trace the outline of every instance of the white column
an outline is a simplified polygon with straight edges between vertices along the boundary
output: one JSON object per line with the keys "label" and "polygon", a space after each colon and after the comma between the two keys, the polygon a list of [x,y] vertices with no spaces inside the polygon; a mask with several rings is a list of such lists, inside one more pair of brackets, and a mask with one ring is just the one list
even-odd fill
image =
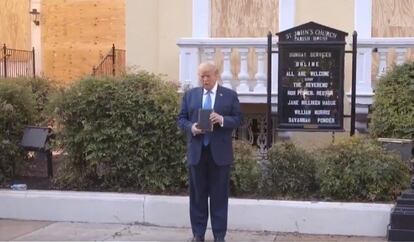
{"label": "white column", "polygon": [[205,37],[205,38],[210,36],[210,32],[211,12],[211,0],[192,0],[192,37]]}
{"label": "white column", "polygon": [[296,0],[279,0],[279,28],[278,32],[291,28],[295,26],[295,22],[296,4]]}
{"label": "white column", "polygon": [[199,52],[198,47],[188,47],[184,48],[180,48],[179,65],[179,78],[181,86],[182,91],[192,87],[196,87],[200,85],[199,84],[197,70],[199,63],[200,58],[199,57]]}
{"label": "white column", "polygon": [[230,61],[230,56],[232,51],[231,48],[221,48],[221,51],[223,55],[223,71],[221,74],[221,78],[223,82],[223,86],[228,88],[232,89],[231,83],[232,77]]}
{"label": "white column", "polygon": [[31,0],[30,3],[30,10],[28,11],[33,11],[31,10],[36,9],[39,13],[40,11],[40,16],[38,16],[39,21],[40,19],[40,23],[41,24],[37,25],[32,21],[30,21],[31,25],[31,44],[33,48],[34,46],[35,52],[35,61],[36,75],[40,76],[42,72],[42,56],[41,35],[41,28],[42,24],[41,19],[40,17],[42,13],[41,8],[41,4],[42,0]]}
{"label": "white column", "polygon": [[378,48],[379,60],[378,72],[376,78],[377,76],[377,79],[381,78],[386,73],[387,69],[387,59],[388,49],[386,48]]}
{"label": "white column", "polygon": [[372,49],[370,48],[358,48],[357,59],[357,72],[356,79],[357,77],[356,83],[357,93],[366,94],[371,94],[373,93],[371,85],[371,69]]}
{"label": "white column", "polygon": [[237,92],[241,93],[245,93],[249,92],[248,82],[249,76],[248,72],[247,57],[249,49],[247,48],[240,48],[238,49],[240,56],[240,71],[238,75],[238,79],[240,80],[240,83],[238,87],[237,88]]}
{"label": "white column", "polygon": [[354,2],[355,6],[354,11],[354,19],[355,29],[358,33],[358,38],[371,38],[372,20],[372,0],[355,0]]}
{"label": "white column", "polygon": [[402,65],[404,63],[406,58],[407,48],[397,48],[395,49],[396,55],[396,64],[398,65]]}
{"label": "white column", "polygon": [[264,66],[264,56],[266,52],[266,49],[264,48],[256,48],[255,51],[256,51],[257,59],[257,73],[255,74],[256,84],[254,88],[254,92],[257,93],[265,93],[266,91],[266,84],[265,82],[266,78]]}
{"label": "white column", "polygon": [[273,53],[271,59],[272,57],[272,77],[271,75],[272,81],[272,94],[274,93],[278,93],[278,58],[278,53]]}
{"label": "white column", "polygon": [[[371,74],[372,62],[372,48],[357,48],[357,64],[356,97],[356,113],[368,113],[368,105],[372,104],[372,98],[374,95],[371,84],[372,82]],[[372,0],[354,0],[354,28],[358,34],[358,38],[371,38],[372,20]],[[350,98],[351,89],[347,95]]]}

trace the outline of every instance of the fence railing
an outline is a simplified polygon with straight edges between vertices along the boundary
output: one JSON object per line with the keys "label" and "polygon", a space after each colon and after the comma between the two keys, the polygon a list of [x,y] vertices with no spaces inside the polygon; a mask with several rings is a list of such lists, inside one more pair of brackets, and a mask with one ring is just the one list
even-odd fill
{"label": "fence railing", "polygon": [[104,57],[99,65],[93,67],[92,74],[94,76],[115,76],[120,75],[124,73],[126,69],[125,60],[125,50],[115,48],[114,44],[108,54]]}
{"label": "fence railing", "polygon": [[31,51],[26,50],[10,49],[4,44],[0,52],[0,77],[6,78],[29,77],[35,77],[36,70],[35,69],[35,51],[34,47]]}

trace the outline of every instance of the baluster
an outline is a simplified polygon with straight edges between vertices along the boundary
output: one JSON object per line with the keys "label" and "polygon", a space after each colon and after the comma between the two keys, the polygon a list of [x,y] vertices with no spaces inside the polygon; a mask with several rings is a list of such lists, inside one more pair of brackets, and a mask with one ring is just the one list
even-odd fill
{"label": "baluster", "polygon": [[257,60],[257,73],[255,74],[256,84],[254,91],[256,93],[262,93],[266,92],[266,88],[265,84],[266,76],[264,70],[264,55],[266,51],[264,48],[256,48]]}
{"label": "baluster", "polygon": [[239,48],[240,58],[240,71],[238,75],[238,79],[240,80],[240,83],[238,87],[237,88],[237,92],[245,92],[243,93],[249,92],[249,88],[248,83],[249,75],[247,71],[248,65],[247,67],[247,62],[248,48]]}
{"label": "baluster", "polygon": [[221,51],[223,54],[223,71],[221,75],[221,78],[223,82],[223,86],[228,88],[232,89],[231,83],[232,77],[230,62],[231,48],[222,48]]}
{"label": "baluster", "polygon": [[396,48],[395,51],[397,56],[396,59],[396,63],[397,65],[401,65],[405,62],[405,58],[407,51],[407,49],[405,48]]}
{"label": "baluster", "polygon": [[379,64],[377,76],[377,79],[381,78],[386,73],[387,69],[387,59],[388,49],[386,48],[378,48],[379,60]]}
{"label": "baluster", "polygon": [[213,62],[214,60],[215,48],[204,48],[204,60],[209,62]]}

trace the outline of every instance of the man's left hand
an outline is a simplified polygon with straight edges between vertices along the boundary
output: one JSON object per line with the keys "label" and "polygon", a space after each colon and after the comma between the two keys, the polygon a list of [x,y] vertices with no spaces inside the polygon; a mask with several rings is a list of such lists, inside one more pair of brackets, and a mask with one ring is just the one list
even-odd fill
{"label": "man's left hand", "polygon": [[223,126],[224,117],[221,115],[215,112],[212,112],[210,115],[210,119],[214,125],[215,124],[217,123],[221,126]]}

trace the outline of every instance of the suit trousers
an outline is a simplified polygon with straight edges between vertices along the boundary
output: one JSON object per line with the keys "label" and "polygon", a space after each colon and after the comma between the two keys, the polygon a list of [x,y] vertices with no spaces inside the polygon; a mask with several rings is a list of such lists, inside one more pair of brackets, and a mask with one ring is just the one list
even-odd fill
{"label": "suit trousers", "polygon": [[[227,229],[228,200],[229,188],[229,183],[230,165],[218,166],[214,161],[211,152],[210,145],[206,146],[203,146],[200,160],[198,164],[189,166],[190,199],[190,217],[193,235],[203,237],[206,231],[210,207],[210,215],[212,231],[215,239],[224,239]],[[210,198],[210,206],[208,204],[208,198]]]}

